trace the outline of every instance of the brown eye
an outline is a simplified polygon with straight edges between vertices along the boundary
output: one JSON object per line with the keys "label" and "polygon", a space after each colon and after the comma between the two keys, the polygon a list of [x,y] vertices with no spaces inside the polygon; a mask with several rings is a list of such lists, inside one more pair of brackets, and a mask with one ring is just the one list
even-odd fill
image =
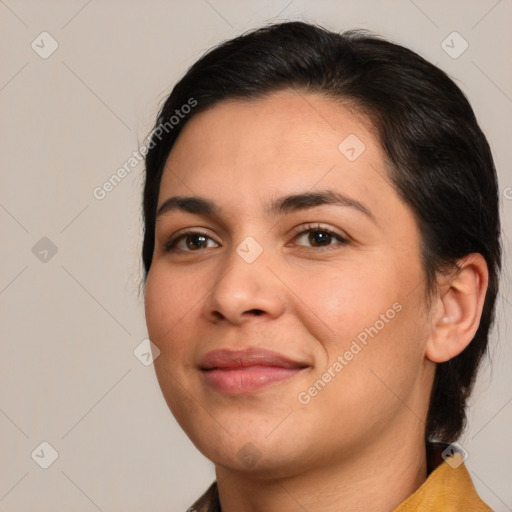
{"label": "brown eye", "polygon": [[327,243],[328,246],[332,238],[331,234],[325,231],[320,231],[310,230],[308,237],[308,241],[314,246],[322,246]]}
{"label": "brown eye", "polygon": [[186,232],[172,239],[172,240],[165,244],[165,251],[170,252],[178,250],[185,252],[196,252],[199,250],[209,248],[208,241],[209,240],[215,243],[211,238],[204,233],[198,232]]}
{"label": "brown eye", "polygon": [[184,238],[187,247],[192,250],[198,248],[203,248],[206,244],[207,237],[203,235],[198,234],[194,234],[192,235],[188,235]]}
{"label": "brown eye", "polygon": [[308,245],[313,248],[327,248],[336,245],[331,242],[336,241],[342,245],[348,244],[348,240],[340,235],[328,229],[326,229],[320,226],[313,226],[299,233],[295,238],[297,240],[306,240],[307,244],[300,243],[297,245]]}

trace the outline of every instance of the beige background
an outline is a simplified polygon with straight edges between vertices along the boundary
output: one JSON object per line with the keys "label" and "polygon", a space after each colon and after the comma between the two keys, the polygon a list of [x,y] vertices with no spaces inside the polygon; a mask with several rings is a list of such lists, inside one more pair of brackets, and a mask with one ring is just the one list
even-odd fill
{"label": "beige background", "polygon": [[[190,1],[0,0],[1,67],[0,71],[1,151],[0,221],[2,226],[2,264],[0,268],[1,343],[0,436],[2,442],[0,478],[0,511],[184,511],[214,479],[213,466],[199,454],[174,421],[163,400],[152,366],[145,367],[132,352],[147,335],[142,300],[137,293],[140,276],[140,198],[143,167],[141,163],[101,201],[92,193],[132,156],[149,131],[160,103],[186,69],[210,46],[271,20],[300,19],[318,22],[335,31],[363,26],[414,49],[449,73],[467,94],[490,141],[499,171],[503,218],[505,272],[498,307],[499,321],[492,340],[492,366],[486,366],[474,395],[469,427],[460,444],[469,452],[467,464],[480,495],[497,511],[512,510],[512,445],[510,433],[512,405],[510,328],[506,320],[512,308],[507,265],[512,218],[512,143],[511,0],[287,1],[194,0]],[[440,43],[455,30],[470,44],[457,59],[448,55]],[[51,449],[38,446],[46,440],[59,455],[47,470],[35,463],[50,460]],[[52,254],[48,240],[38,241],[46,236],[58,251]],[[49,56],[53,40],[59,47]]]}

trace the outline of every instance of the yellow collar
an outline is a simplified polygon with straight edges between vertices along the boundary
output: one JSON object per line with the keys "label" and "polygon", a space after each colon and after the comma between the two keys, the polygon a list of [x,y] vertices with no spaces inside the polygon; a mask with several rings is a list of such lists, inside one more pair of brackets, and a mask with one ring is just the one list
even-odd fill
{"label": "yellow collar", "polygon": [[467,511],[476,512],[492,512],[492,509],[483,502],[478,495],[468,471],[463,462],[463,458],[460,453],[456,453],[443,461],[437,468],[432,471],[425,482],[411,495],[391,512],[430,512],[434,511],[453,512]]}

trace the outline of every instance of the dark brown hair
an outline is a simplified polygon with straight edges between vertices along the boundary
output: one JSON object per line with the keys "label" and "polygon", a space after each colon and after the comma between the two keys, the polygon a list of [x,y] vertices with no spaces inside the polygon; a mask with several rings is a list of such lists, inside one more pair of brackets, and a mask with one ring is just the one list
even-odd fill
{"label": "dark brown hair", "polygon": [[[301,22],[284,22],[254,30],[216,46],[201,57],[175,86],[161,109],[147,147],[145,183],[143,197],[144,235],[142,255],[145,272],[144,285],[151,265],[154,247],[155,218],[160,184],[164,166],[175,141],[184,125],[196,114],[224,100],[260,98],[273,92],[286,89],[315,93],[353,104],[372,121],[387,156],[390,178],[398,193],[414,212],[422,235],[422,257],[427,301],[435,289],[437,273],[452,268],[458,259],[473,252],[483,254],[489,270],[489,282],[479,327],[472,341],[461,354],[437,366],[425,431],[426,440],[455,441],[464,430],[466,419],[465,409],[481,359],[487,350],[489,330],[494,320],[494,310],[501,264],[501,251],[497,177],[489,145],[463,92],[444,72],[409,49],[363,31],[350,31],[338,34],[315,25]],[[177,112],[189,112],[175,124],[168,121]],[[192,100],[196,103],[193,109],[180,110]],[[168,128],[163,138],[161,127],[166,124]]]}

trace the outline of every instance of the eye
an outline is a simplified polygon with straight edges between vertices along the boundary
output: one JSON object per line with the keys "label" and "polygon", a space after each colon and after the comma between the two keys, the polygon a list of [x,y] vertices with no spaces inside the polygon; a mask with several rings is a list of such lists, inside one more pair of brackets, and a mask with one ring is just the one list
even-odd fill
{"label": "eye", "polygon": [[[185,252],[195,252],[214,247],[218,245],[213,239],[203,232],[190,230],[182,233],[174,237],[164,244],[164,252],[171,252],[180,251]],[[338,245],[345,245],[349,243],[348,239],[330,229],[326,228],[321,225],[306,225],[304,229],[294,236],[293,240],[306,241],[312,248],[325,249],[335,245],[332,242],[338,241]],[[305,245],[301,243],[297,245]]]}
{"label": "eye", "polygon": [[[342,245],[345,245],[349,243],[348,239],[335,232],[320,225],[307,225],[304,230],[300,231],[294,238],[294,240],[304,240],[308,243],[311,244],[310,247],[317,248],[328,248],[334,244],[330,243],[336,240]],[[302,243],[297,245],[303,245]]]}
{"label": "eye", "polygon": [[214,240],[205,233],[197,231],[188,231],[176,236],[166,243],[164,245],[165,252],[170,252],[178,250],[186,252],[196,252],[199,250],[213,247],[208,245],[208,239],[216,244]]}

